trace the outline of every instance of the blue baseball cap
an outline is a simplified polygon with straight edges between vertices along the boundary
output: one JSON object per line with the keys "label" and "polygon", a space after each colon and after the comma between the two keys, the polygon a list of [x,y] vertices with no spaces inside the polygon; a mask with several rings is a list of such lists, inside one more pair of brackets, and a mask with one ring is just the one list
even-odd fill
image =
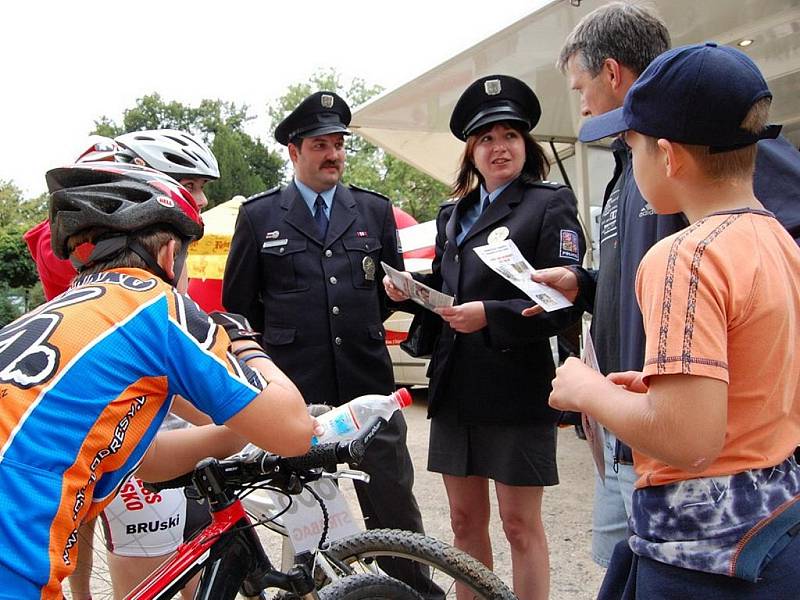
{"label": "blue baseball cap", "polygon": [[627,92],[622,107],[587,120],[580,129],[578,139],[583,142],[594,141],[629,130],[634,130],[645,135],[681,143],[709,146],[714,151],[732,150],[752,144],[761,139],[778,137],[780,125],[770,125],[758,134],[741,129],[740,125],[755,102],[773,96],[756,64],[744,53],[733,48],[709,42],[703,44],[679,47],[667,51],[655,58]]}

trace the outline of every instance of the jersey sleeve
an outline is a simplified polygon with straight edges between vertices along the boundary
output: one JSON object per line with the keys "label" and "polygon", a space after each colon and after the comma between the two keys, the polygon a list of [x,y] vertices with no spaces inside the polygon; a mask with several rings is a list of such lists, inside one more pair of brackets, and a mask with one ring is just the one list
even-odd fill
{"label": "jersey sleeve", "polygon": [[209,415],[216,424],[223,424],[245,407],[260,393],[258,381],[249,368],[241,366],[228,351],[230,341],[224,330],[216,324],[188,297],[175,293],[172,300],[173,306],[170,312],[167,357],[167,367],[170,386],[170,392],[179,394],[188,400],[199,410]]}
{"label": "jersey sleeve", "polygon": [[637,273],[636,284],[637,299],[641,308],[646,339],[644,369],[645,376],[672,374],[686,374],[708,377],[729,382],[727,347],[729,288],[724,265],[718,254],[708,250],[706,240],[697,240],[690,229],[662,240],[645,255]]}

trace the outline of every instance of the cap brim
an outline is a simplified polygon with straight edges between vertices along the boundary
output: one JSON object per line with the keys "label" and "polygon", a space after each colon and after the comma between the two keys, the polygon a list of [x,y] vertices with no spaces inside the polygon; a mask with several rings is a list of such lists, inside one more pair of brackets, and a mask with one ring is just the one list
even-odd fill
{"label": "cap brim", "polygon": [[338,124],[333,124],[331,125],[325,125],[302,133],[299,137],[304,138],[314,137],[336,133],[341,133],[347,135],[351,135],[348,129],[342,125]]}
{"label": "cap brim", "polygon": [[471,125],[469,131],[465,132],[464,137],[468,137],[476,131],[486,125],[499,122],[520,122],[530,129],[530,122],[517,114],[510,112],[498,112],[496,113],[488,114]]}
{"label": "cap brim", "polygon": [[582,142],[593,142],[607,137],[616,135],[630,129],[624,118],[622,106],[621,107],[585,121],[581,127],[578,136],[578,140]]}

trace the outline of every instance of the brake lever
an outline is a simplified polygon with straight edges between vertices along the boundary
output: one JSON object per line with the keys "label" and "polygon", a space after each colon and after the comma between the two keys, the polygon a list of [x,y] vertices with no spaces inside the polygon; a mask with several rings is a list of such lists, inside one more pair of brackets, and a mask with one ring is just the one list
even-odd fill
{"label": "brake lever", "polygon": [[363,471],[352,469],[343,469],[332,473],[322,472],[322,478],[334,480],[345,479],[367,483],[369,483],[371,476],[367,473]]}

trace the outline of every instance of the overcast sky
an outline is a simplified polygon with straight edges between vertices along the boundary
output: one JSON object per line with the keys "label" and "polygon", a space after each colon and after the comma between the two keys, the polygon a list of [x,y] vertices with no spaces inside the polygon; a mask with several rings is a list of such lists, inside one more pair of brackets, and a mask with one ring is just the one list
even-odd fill
{"label": "overcast sky", "polygon": [[[251,114],[264,117],[267,103],[282,95],[290,84],[307,80],[317,69],[334,67],[347,83],[355,75],[392,90],[546,4],[546,0],[342,0],[334,3],[317,0],[193,0],[142,0],[135,2],[83,0],[29,0],[0,3],[0,53],[2,84],[0,88],[0,180],[13,180],[29,197],[45,191],[44,171],[74,159],[97,118],[104,114],[121,123],[122,112],[142,96],[157,91],[163,99],[195,104],[204,98],[221,99],[249,105]],[[251,133],[267,137],[265,121],[255,121]]]}

